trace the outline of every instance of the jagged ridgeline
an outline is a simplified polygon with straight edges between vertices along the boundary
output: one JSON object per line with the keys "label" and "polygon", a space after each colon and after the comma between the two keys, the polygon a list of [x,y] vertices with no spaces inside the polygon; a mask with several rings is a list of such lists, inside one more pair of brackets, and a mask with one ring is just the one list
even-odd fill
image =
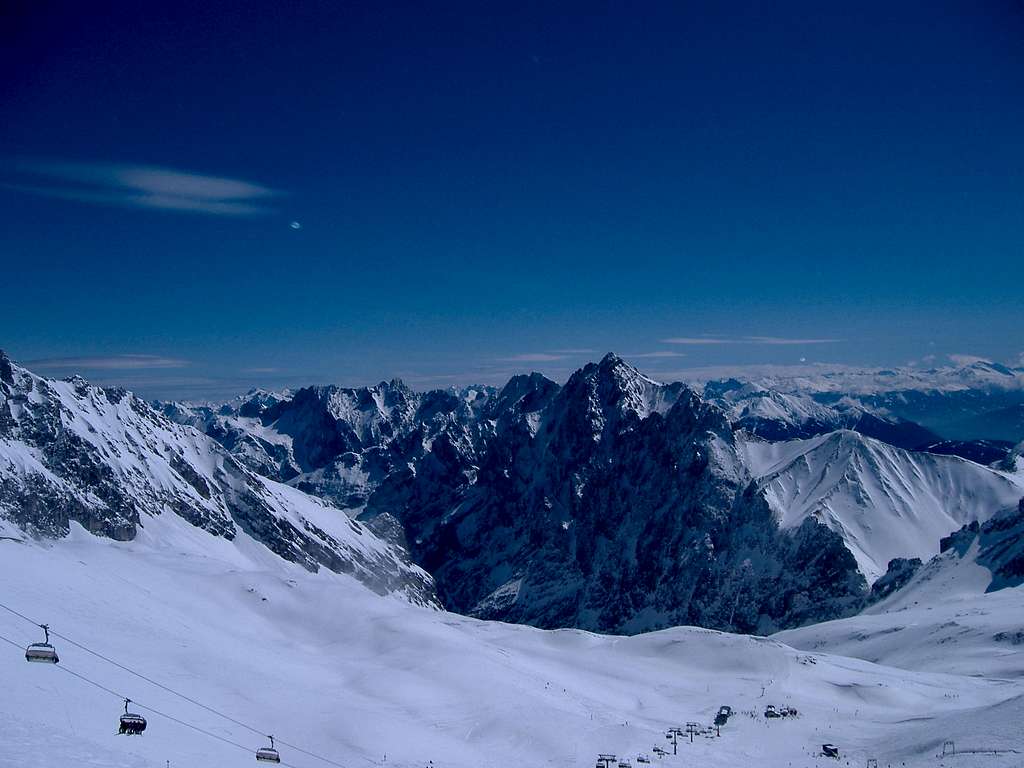
{"label": "jagged ridgeline", "polygon": [[727,414],[682,384],[658,385],[612,354],[576,373],[563,388],[539,374],[515,377],[501,390],[485,388],[417,394],[395,381],[367,388],[314,387],[283,396],[257,392],[227,410],[162,405],[165,413],[203,428],[251,466],[343,506],[378,531],[407,546],[414,559],[434,575],[446,607],[464,613],[538,625],[630,632],[682,623],[757,632],[843,614],[859,602],[867,585],[841,538],[812,519],[784,532],[744,465]]}
{"label": "jagged ridgeline", "polygon": [[436,595],[431,577],[408,560],[407,554],[317,498],[254,473],[212,439],[193,428],[175,423],[125,390],[94,387],[77,377],[62,381],[45,380],[16,365],[0,351],[0,535],[61,538],[70,534],[72,520],[92,533],[120,541],[133,541],[149,527],[159,535],[178,535],[182,529],[174,522],[228,541],[245,536],[268,548],[276,555],[315,571],[321,567],[353,575],[378,593],[400,593],[413,602],[437,605]]}
{"label": "jagged ridgeline", "polygon": [[[567,626],[626,634],[681,624],[759,633],[850,614],[872,599],[868,584],[895,568],[879,589],[900,580],[907,559],[937,555],[941,535],[1015,505],[1023,492],[1011,475],[953,456],[916,453],[898,446],[938,435],[850,400],[830,405],[808,396],[728,381],[699,392],[683,384],[658,384],[612,354],[577,371],[563,387],[539,374],[516,376],[500,389],[485,387],[417,393],[397,380],[363,388],[315,387],[280,393],[257,391],[226,405],[146,404],[124,391],[95,389],[78,378],[62,382],[41,379],[3,359],[3,404],[0,408],[0,510],[6,519],[37,535],[62,536],[73,519],[96,534],[129,540],[154,517],[170,513],[216,536],[249,535],[289,560],[355,573],[380,592],[401,591],[424,603],[434,600],[430,573],[443,606],[458,612],[550,628]],[[801,439],[772,443],[757,436],[777,433]]]}

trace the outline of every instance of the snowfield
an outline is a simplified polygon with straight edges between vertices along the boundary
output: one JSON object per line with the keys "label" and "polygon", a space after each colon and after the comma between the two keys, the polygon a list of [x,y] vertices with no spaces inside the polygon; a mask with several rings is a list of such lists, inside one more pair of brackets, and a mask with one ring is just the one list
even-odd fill
{"label": "snowfield", "polygon": [[[282,560],[243,533],[231,541],[207,535],[171,514],[148,520],[135,541],[127,543],[94,537],[75,524],[68,539],[44,544],[13,536],[0,540],[0,602],[111,658],[277,739],[285,764],[307,768],[329,764],[282,744],[286,742],[345,765],[433,766],[593,766],[598,752],[613,752],[635,765],[639,753],[662,765],[759,766],[836,765],[813,754],[826,742],[835,743],[852,766],[875,757],[880,765],[935,766],[944,741],[954,740],[958,749],[1023,750],[1018,730],[1024,711],[1024,679],[1008,673],[1013,659],[958,666],[937,661],[907,670],[811,650],[797,650],[774,640],[683,627],[632,637],[608,637],[575,630],[547,631],[456,616],[374,593],[351,577],[321,569],[317,574]],[[0,641],[2,765],[36,768],[62,766],[145,768],[252,765],[262,737],[127,673],[57,638],[60,666],[28,665],[21,650]],[[668,746],[663,729],[693,721],[708,725],[721,704],[736,710],[718,738],[699,736],[693,744],[681,743],[679,757],[654,758],[653,745]],[[151,724],[142,737],[117,736],[116,725],[124,704],[114,693],[133,697]],[[41,639],[41,631],[0,609],[0,635],[22,646]],[[1016,766],[1024,755],[1005,751],[994,755],[962,755],[944,765]],[[768,721],[761,715],[767,703],[797,707],[798,718]],[[249,753],[154,714],[148,706],[250,749]],[[911,612],[894,610],[846,621],[904,623]],[[990,596],[1013,604],[1019,618],[1022,590],[1015,587]],[[782,636],[805,646],[815,627]],[[71,670],[115,692],[101,691],[62,670]],[[963,649],[946,644],[950,658]]]}
{"label": "snowfield", "polygon": [[985,593],[994,579],[991,571],[976,562],[980,543],[975,539],[961,556],[954,547],[927,562],[905,587],[870,607],[861,615],[776,633],[774,637],[797,648],[841,654],[912,670],[952,672],[963,676],[1024,680],[1024,586]]}

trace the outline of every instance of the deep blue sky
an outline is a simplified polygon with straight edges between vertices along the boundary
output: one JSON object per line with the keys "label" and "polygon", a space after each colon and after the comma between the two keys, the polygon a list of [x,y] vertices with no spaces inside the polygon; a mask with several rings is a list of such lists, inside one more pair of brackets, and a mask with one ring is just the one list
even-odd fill
{"label": "deep blue sky", "polygon": [[[584,3],[25,3],[0,18],[0,348],[51,375],[80,371],[103,382],[123,382],[147,395],[213,397],[258,384],[362,383],[399,374],[415,385],[500,381],[516,370],[541,369],[559,378],[585,360],[614,349],[657,376],[709,365],[815,362],[890,365],[963,353],[1016,362],[1024,349],[1024,5],[1017,1],[736,2]],[[247,182],[241,186],[205,182],[207,176]]]}

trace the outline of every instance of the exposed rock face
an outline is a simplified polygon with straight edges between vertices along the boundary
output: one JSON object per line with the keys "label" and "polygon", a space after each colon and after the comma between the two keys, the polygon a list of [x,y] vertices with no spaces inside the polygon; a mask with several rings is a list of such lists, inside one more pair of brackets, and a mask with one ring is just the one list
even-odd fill
{"label": "exposed rock face", "polygon": [[560,391],[542,377],[516,377],[494,399],[494,432],[478,450],[475,483],[448,483],[471,451],[444,450],[424,478],[419,462],[406,477],[389,477],[368,500],[365,517],[383,514],[402,521],[415,558],[435,575],[447,606],[454,610],[546,627],[574,626],[605,631],[632,632],[683,623],[758,632],[850,611],[867,587],[841,539],[813,521],[790,533],[780,531],[774,515],[756,492],[737,452],[733,430],[724,413],[681,384],[663,386],[652,381],[612,355],[577,372]]}
{"label": "exposed rock face", "polygon": [[[1024,498],[1022,498],[1015,509],[1003,511],[983,523],[973,522],[942,539],[941,545],[943,553],[952,550],[958,558],[972,557],[979,564],[987,568],[992,574],[992,579],[986,591],[990,592],[1024,584]],[[971,550],[976,541],[977,549]]]}
{"label": "exposed rock face", "polygon": [[1024,581],[1024,499],[1020,499],[1016,513],[1008,513],[994,517],[981,526],[978,562],[991,570],[994,578],[986,591],[994,591],[1002,588],[1020,586]]}
{"label": "exposed rock face", "polygon": [[439,391],[415,393],[397,379],[371,387],[343,388],[334,386],[308,387],[286,395],[254,391],[237,403],[215,409],[170,403],[155,404],[173,421],[197,427],[222,444],[236,459],[254,471],[327,500],[343,508],[360,512],[370,495],[395,471],[400,475],[435,447],[476,445],[487,426],[480,417],[493,390],[475,387],[457,392]]}
{"label": "exposed rock face", "polygon": [[407,561],[405,553],[377,539],[370,531],[322,501],[260,477],[237,462],[219,444],[189,427],[175,424],[124,390],[92,387],[79,377],[60,382],[42,379],[15,365],[0,352],[0,524],[38,537],[57,538],[68,535],[73,520],[94,534],[130,542],[150,520],[169,513],[212,535],[233,540],[242,530],[284,558],[314,571],[321,566],[352,574],[379,592],[401,592],[416,603],[436,603],[431,577]]}
{"label": "exposed rock face", "polygon": [[886,573],[871,586],[870,602],[877,602],[899,590],[909,582],[922,566],[922,560],[918,558],[895,558],[889,562]]}

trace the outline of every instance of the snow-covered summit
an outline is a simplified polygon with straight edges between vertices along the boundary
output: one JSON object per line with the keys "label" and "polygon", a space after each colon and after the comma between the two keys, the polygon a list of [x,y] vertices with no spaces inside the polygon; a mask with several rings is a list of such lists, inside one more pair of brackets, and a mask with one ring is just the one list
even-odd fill
{"label": "snow-covered summit", "polygon": [[747,463],[784,528],[799,526],[808,516],[820,521],[839,534],[856,557],[861,570],[871,581],[885,573],[889,561],[900,556],[926,559],[938,552],[939,540],[950,531],[972,521],[985,520],[1002,510],[1014,506],[1024,493],[1024,485],[1012,476],[957,457],[905,451],[847,429],[805,440],[771,443],[755,440],[743,441]]}

